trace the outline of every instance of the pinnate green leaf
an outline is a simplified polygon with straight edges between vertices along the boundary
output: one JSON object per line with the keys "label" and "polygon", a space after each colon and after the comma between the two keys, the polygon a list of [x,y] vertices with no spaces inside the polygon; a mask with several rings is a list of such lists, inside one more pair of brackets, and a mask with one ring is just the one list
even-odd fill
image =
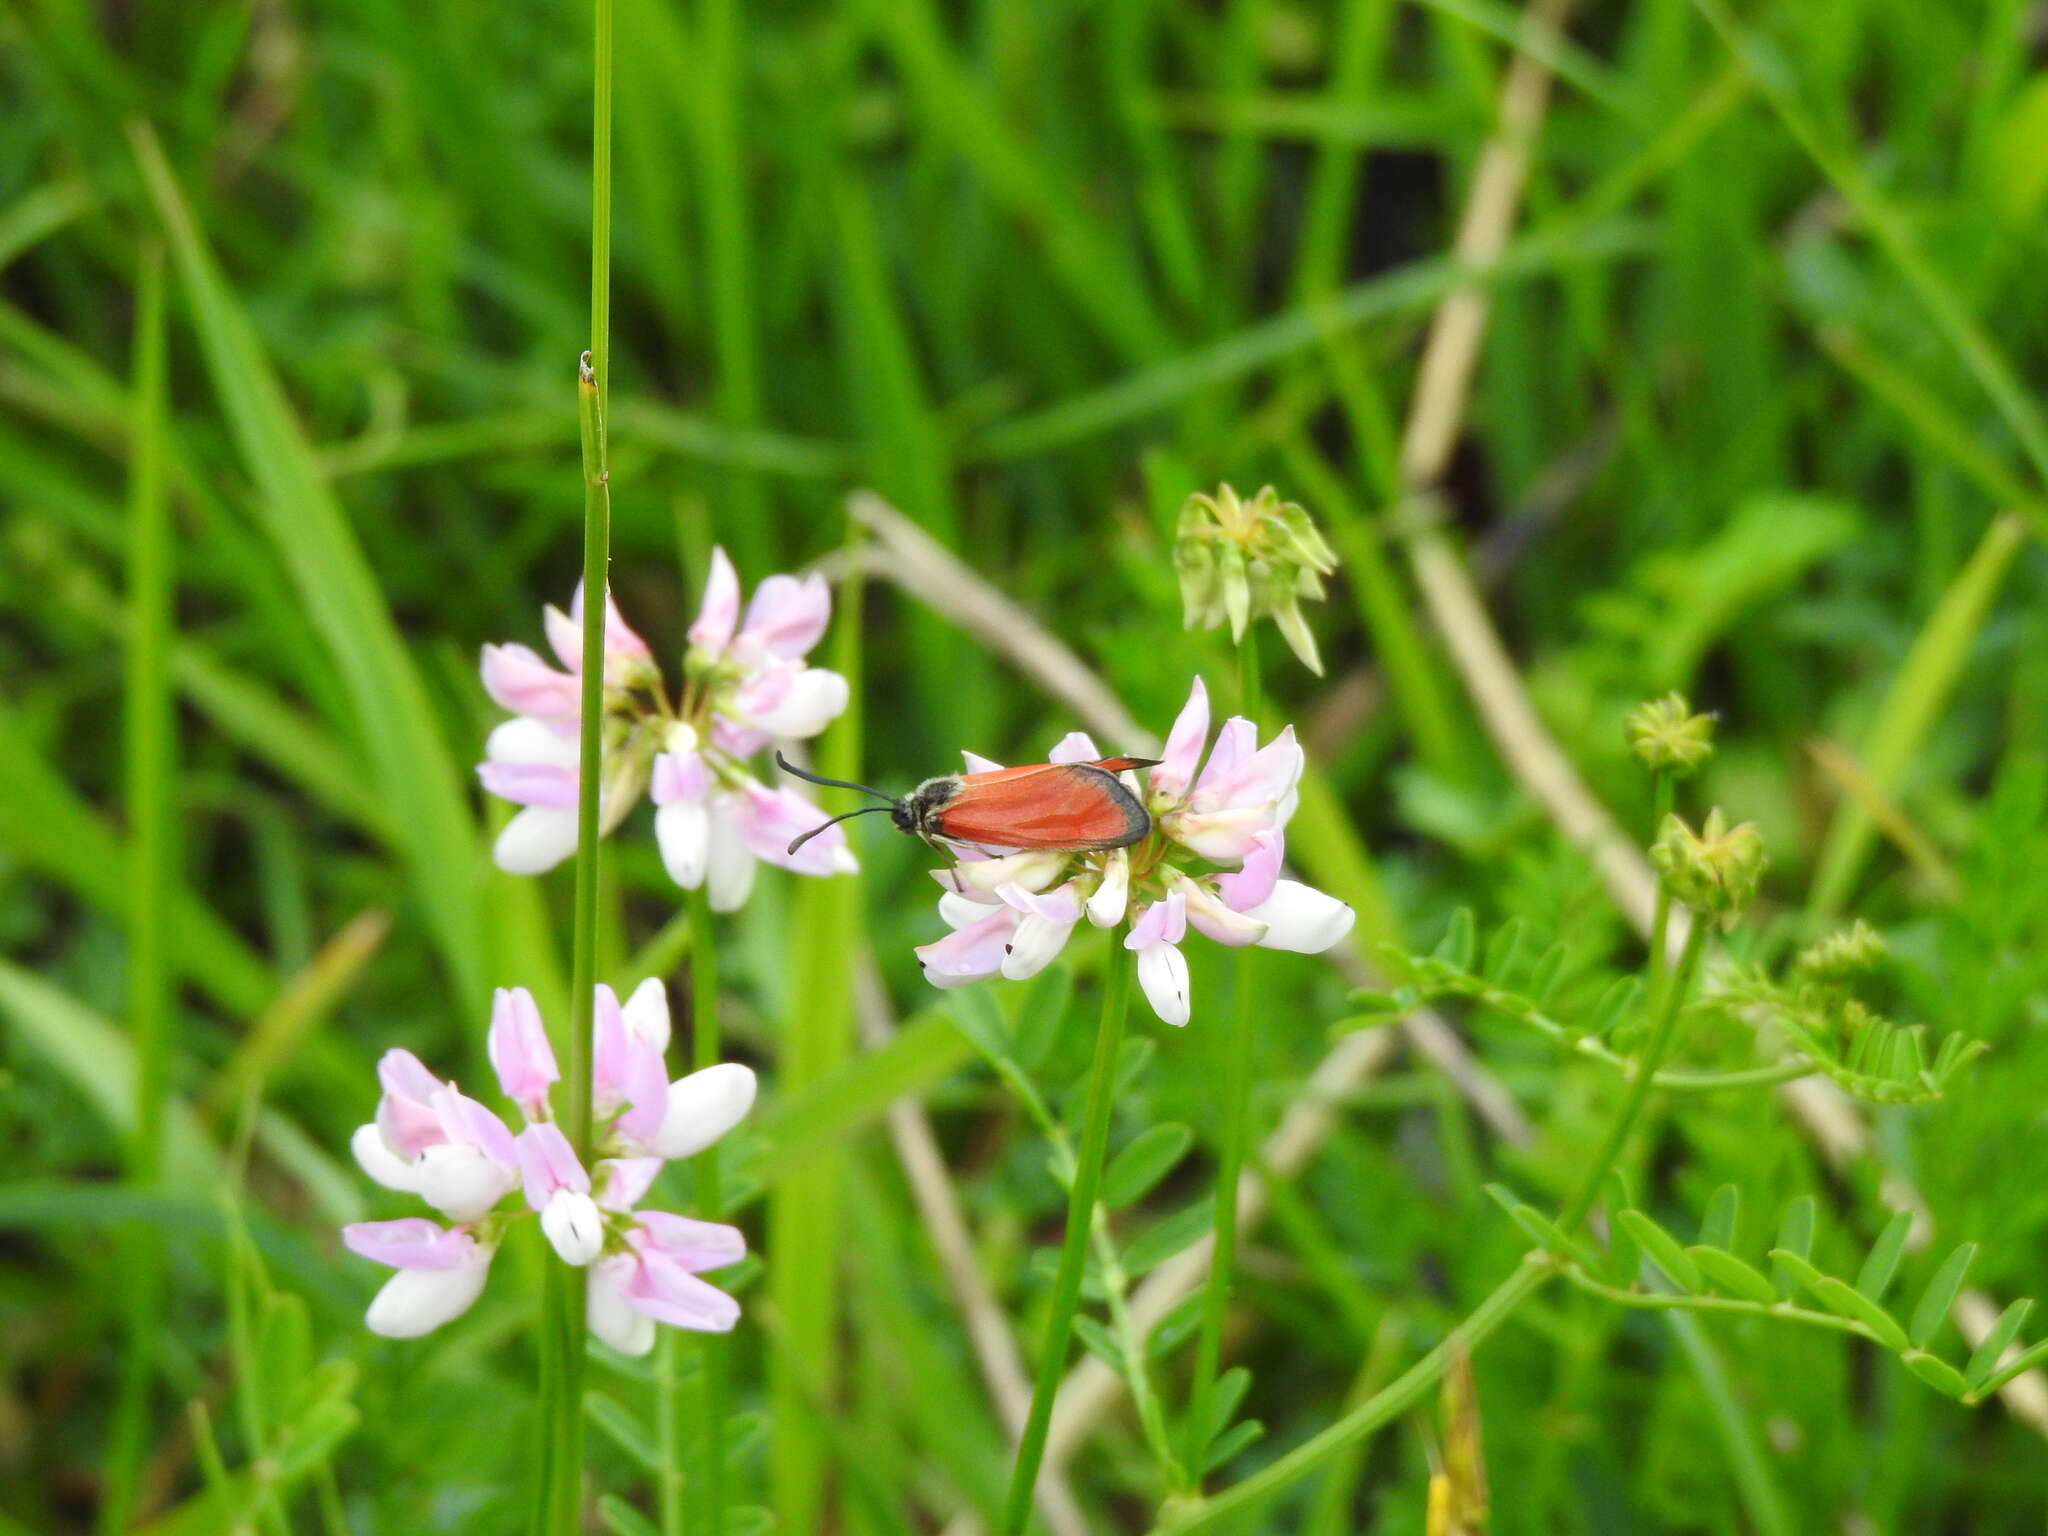
{"label": "pinnate green leaf", "polygon": [[1857,1291],[1874,1302],[1880,1302],[1894,1275],[1912,1225],[1912,1213],[1901,1211],[1896,1213],[1871,1248],[1859,1273],[1855,1286]]}
{"label": "pinnate green leaf", "polygon": [[1112,1210],[1133,1203],[1150,1191],[1186,1154],[1193,1142],[1193,1132],[1185,1125],[1174,1121],[1150,1127],[1133,1140],[1111,1163],[1103,1175],[1101,1199]]}
{"label": "pinnate green leaf", "polygon": [[1704,1277],[1684,1248],[1673,1236],[1642,1211],[1630,1209],[1618,1212],[1615,1218],[1662,1273],[1679,1288],[1696,1293],[1705,1287]]}
{"label": "pinnate green leaf", "polygon": [[1702,1244],[1690,1247],[1686,1252],[1711,1284],[1725,1293],[1766,1306],[1774,1304],[1779,1298],[1773,1285],[1760,1271],[1730,1252]]}
{"label": "pinnate green leaf", "polygon": [[1964,1369],[1964,1374],[1971,1388],[1979,1388],[1996,1368],[2005,1351],[2014,1343],[2034,1304],[2030,1298],[2020,1298],[2008,1306],[1972,1352]]}
{"label": "pinnate green leaf", "polygon": [[1958,1246],[1943,1263],[1922,1294],[1910,1319],[1909,1333],[1913,1344],[1924,1348],[1940,1328],[1964,1283],[1977,1251],[1976,1243],[1965,1243]]}

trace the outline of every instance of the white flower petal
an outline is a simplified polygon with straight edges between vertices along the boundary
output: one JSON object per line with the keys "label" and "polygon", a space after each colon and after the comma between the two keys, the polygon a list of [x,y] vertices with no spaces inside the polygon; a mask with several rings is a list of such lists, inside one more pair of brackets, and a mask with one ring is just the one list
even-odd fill
{"label": "white flower petal", "polygon": [[639,984],[623,1005],[622,1014],[629,1035],[652,1044],[657,1052],[665,1052],[671,1039],[671,1013],[664,984],[658,977],[648,977]]}
{"label": "white flower petal", "polygon": [[593,1267],[588,1284],[587,1316],[590,1332],[603,1342],[624,1355],[638,1357],[651,1352],[656,1339],[656,1325],[653,1318],[633,1307],[625,1296],[623,1288],[625,1277],[630,1275],[634,1261],[629,1256],[617,1255]]}
{"label": "white flower petal", "polygon": [[673,1160],[690,1157],[716,1143],[745,1117],[755,1101],[758,1086],[755,1074],[746,1066],[734,1063],[721,1063],[690,1074],[669,1085],[666,1112],[653,1149],[662,1158]]}
{"label": "white flower petal", "polygon": [[518,1182],[518,1169],[495,1160],[476,1147],[444,1142],[424,1149],[416,1163],[419,1194],[428,1204],[458,1224],[476,1221],[489,1212]]}
{"label": "white flower petal", "polygon": [[1004,957],[1001,969],[1006,979],[1023,980],[1040,973],[1060,953],[1075,925],[1072,920],[1058,921],[1035,914],[1027,914],[1019,922]]}
{"label": "white flower petal", "polygon": [[729,816],[719,815],[713,819],[709,830],[707,872],[709,906],[716,912],[731,912],[743,906],[751,892],[755,876],[755,861]]}
{"label": "white flower petal", "polygon": [[938,913],[950,928],[957,930],[987,918],[1000,903],[993,900],[979,900],[961,893],[946,891],[938,899]]}
{"label": "white flower petal", "polygon": [[702,801],[684,801],[658,805],[654,818],[656,839],[664,867],[671,879],[683,889],[694,890],[704,882],[709,853],[710,825],[708,810]]}
{"label": "white flower petal", "polygon": [[543,1231],[559,1256],[568,1264],[582,1266],[595,1259],[602,1250],[604,1229],[598,1208],[589,1193],[560,1188],[550,1196],[540,1216]]}
{"label": "white flower petal", "polygon": [[562,734],[535,717],[516,716],[494,727],[486,739],[486,756],[488,760],[517,764],[546,766],[575,770],[580,764],[580,741],[575,734]]}
{"label": "white flower petal", "polygon": [[1086,914],[1091,925],[1103,928],[1112,927],[1123,920],[1128,904],[1129,878],[1129,863],[1127,851],[1119,848],[1110,854],[1103,877],[1096,890],[1088,899],[1085,906]]}
{"label": "white flower petal", "polygon": [[419,1181],[414,1165],[391,1149],[374,1122],[357,1128],[351,1138],[351,1150],[358,1164],[366,1175],[383,1187],[404,1193],[419,1193]]}
{"label": "white flower petal", "polygon": [[374,1332],[388,1338],[415,1338],[430,1332],[465,1313],[481,1293],[489,1272],[489,1256],[479,1263],[447,1269],[407,1269],[396,1272],[377,1293],[366,1313],[366,1325]]}
{"label": "white flower petal", "polygon": [[1265,947],[1301,953],[1320,953],[1342,940],[1351,931],[1356,913],[1343,901],[1296,881],[1280,879],[1268,899],[1244,914],[1267,924],[1267,933],[1258,942]]}
{"label": "white flower petal", "polygon": [[1190,1020],[1189,973],[1185,958],[1175,944],[1161,943],[1146,947],[1139,952],[1137,969],[1139,983],[1155,1013],[1164,1024],[1183,1028]]}
{"label": "white flower petal", "polygon": [[946,868],[929,871],[945,889],[965,894],[994,894],[1000,886],[1011,884],[1026,892],[1042,891],[1052,884],[1064,870],[1072,855],[1062,851],[1047,852],[1031,851],[982,860],[962,860]]}
{"label": "white flower petal", "polygon": [[533,875],[546,872],[574,854],[578,835],[576,810],[528,806],[512,818],[499,834],[493,849],[494,860],[502,871],[517,875]]}

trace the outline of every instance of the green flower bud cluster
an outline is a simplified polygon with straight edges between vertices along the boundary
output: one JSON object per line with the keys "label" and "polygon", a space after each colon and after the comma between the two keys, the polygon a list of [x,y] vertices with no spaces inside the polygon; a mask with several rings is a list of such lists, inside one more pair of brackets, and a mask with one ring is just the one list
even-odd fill
{"label": "green flower bud cluster", "polygon": [[1760,832],[1752,822],[1729,827],[1721,810],[1712,809],[1697,833],[1677,814],[1667,815],[1649,854],[1651,861],[1674,898],[1704,918],[1718,921],[1724,929],[1731,928],[1755,898],[1767,860]]}
{"label": "green flower bud cluster", "polygon": [[1324,594],[1323,578],[1335,571],[1338,559],[1301,505],[1282,501],[1273,487],[1266,486],[1247,502],[1231,487],[1223,484],[1214,495],[1197,493],[1184,502],[1177,525],[1174,559],[1182,593],[1186,628],[1214,628],[1228,620],[1234,642],[1241,642],[1249,623],[1270,616],[1296,655],[1313,673],[1323,673],[1318,648],[1298,606],[1303,599],[1319,600]]}
{"label": "green flower bud cluster", "polygon": [[1684,697],[1675,691],[1660,699],[1645,702],[1629,713],[1623,725],[1630,748],[1644,766],[1654,772],[1665,771],[1681,778],[1690,774],[1713,753],[1713,715],[1693,713]]}
{"label": "green flower bud cluster", "polygon": [[1796,958],[1796,970],[1802,974],[1823,980],[1838,980],[1873,969],[1887,953],[1886,942],[1880,933],[1858,917],[1849,929],[1836,932],[1803,949]]}

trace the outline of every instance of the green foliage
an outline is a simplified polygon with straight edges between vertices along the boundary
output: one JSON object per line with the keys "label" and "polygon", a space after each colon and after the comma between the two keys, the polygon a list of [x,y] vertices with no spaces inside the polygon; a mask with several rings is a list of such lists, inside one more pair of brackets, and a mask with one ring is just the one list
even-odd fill
{"label": "green foliage", "polygon": [[[1803,1197],[1788,1204],[1780,1225],[1778,1242],[1766,1255],[1778,1277],[1775,1286],[1752,1261],[1733,1251],[1741,1195],[1735,1185],[1725,1185],[1714,1195],[1696,1243],[1684,1244],[1647,1212],[1623,1207],[1611,1215],[1618,1239],[1603,1253],[1593,1253],[1497,1186],[1489,1191],[1573,1286],[1622,1307],[1764,1318],[1857,1335],[1894,1354],[1914,1375],[1946,1396],[1974,1405],[2023,1368],[2016,1360],[2048,1357],[2048,1343],[2021,1352],[2014,1362],[2000,1363],[2034,1305],[2025,1299],[2012,1304],[1964,1365],[1953,1363],[1933,1348],[1977,1253],[1977,1244],[1964,1243],[1947,1256],[1921,1289],[1907,1324],[1881,1303],[1898,1265],[1914,1220],[1910,1212],[1897,1212],[1868,1250],[1854,1282],[1824,1271],[1808,1259],[1814,1233],[1812,1201]],[[1820,1305],[1801,1305],[1801,1291]]]}
{"label": "green foliage", "polygon": [[[1659,1087],[1700,1093],[1781,1080],[1811,1073],[1823,1074],[1854,1097],[1877,1104],[1926,1103],[1945,1097],[1990,1043],[1949,1033],[1929,1057],[1926,1026],[1901,1027],[1877,1014],[1851,994],[1842,980],[1818,978],[1804,955],[1784,982],[1753,966],[1737,966],[1713,983],[1692,1011],[1726,1018],[1754,1030],[1771,1058],[1768,1067],[1711,1072],[1666,1070],[1658,1076]],[[1512,918],[1489,937],[1483,956],[1475,956],[1477,941],[1472,911],[1463,907],[1454,914],[1439,945],[1426,957],[1388,946],[1381,951],[1391,969],[1410,978],[1398,991],[1361,990],[1352,994],[1363,1024],[1442,998],[1460,999],[1535,1032],[1575,1055],[1624,1070],[1627,1057],[1608,1043],[1617,1028],[1635,1018],[1642,989],[1636,977],[1615,978],[1580,1011],[1555,1007],[1558,980],[1575,966],[1569,946],[1560,942],[1529,954],[1524,921]]]}
{"label": "green foliage", "polygon": [[[2048,94],[2022,4],[1582,7],[1559,36],[1496,0],[1053,6],[620,1],[612,454],[616,592],[672,676],[713,541],[752,578],[817,562],[865,572],[857,777],[904,788],[976,751],[1023,763],[1092,718],[879,541],[845,550],[844,492],[869,485],[1051,631],[1145,731],[1163,731],[1199,671],[1221,716],[1238,708],[1226,635],[1183,632],[1173,517],[1190,491],[1271,484],[1328,538],[1330,600],[1300,610],[1327,680],[1266,649],[1264,714],[1309,752],[1288,856],[1360,914],[1344,965],[1260,952],[1248,1165],[1268,1189],[1224,1314],[1230,1403],[1204,1426],[1211,1530],[1423,1528],[1429,1397],[1362,1422],[1294,1481],[1263,1483],[1536,1266],[1472,1355],[1499,1536],[1565,1531],[2034,1530],[2041,1436],[1989,1399],[2048,1352],[2025,1336],[2048,1250],[2039,1111],[2048,1087],[2048,460],[2048,297],[2038,280]],[[568,880],[511,881],[485,862],[499,814],[470,774],[491,719],[473,664],[484,641],[539,643],[539,604],[567,601],[578,566],[575,359],[587,342],[589,10],[328,0],[307,6],[95,7],[54,0],[0,16],[0,1136],[1,1530],[77,1536],[99,1524],[139,1249],[161,1249],[162,1324],[147,1365],[143,1531],[526,1533],[541,1259],[512,1244],[462,1325],[401,1346],[360,1327],[378,1275],[335,1241],[339,1222],[409,1213],[347,1158],[392,1045],[488,1094],[480,1028],[491,985],[527,983],[566,1018]],[[851,1535],[996,1522],[1013,1436],[983,1366],[990,1315],[1035,1366],[1103,963],[1097,939],[1030,982],[934,993],[908,954],[940,932],[918,847],[856,822],[862,874],[823,902],[774,873],[716,934],[725,1038],[763,1083],[721,1191],[759,1256],[731,1358],[727,1536],[764,1529],[773,1449],[799,1442],[822,1518]],[[1211,1231],[1232,959],[1195,938],[1189,1030],[1132,1026],[1083,1289],[1083,1343],[1119,1380],[1064,1472],[1086,1529],[1168,1522],[1202,1293],[1153,1313],[1145,1289]],[[1669,808],[1695,825],[1714,804],[1756,824],[1770,855],[1747,925],[1717,948],[1591,1223],[1560,1221],[1624,1100],[1658,1000],[1614,876]],[[1437,304],[1475,276],[1450,250],[1517,49],[1556,69],[1468,375],[1417,378]],[[178,774],[157,787],[183,846],[159,901],[171,1002],[160,1086],[128,1004],[145,830],[128,813],[125,711],[169,688]],[[592,1528],[659,1531],[654,1373],[598,1354],[588,1415]],[[681,983],[691,941],[642,820],[615,843],[600,892],[603,975]],[[130,682],[130,482],[158,465],[176,574],[159,679]],[[1675,688],[1714,723],[1712,757],[1660,790],[1622,733],[1629,710]],[[138,436],[131,344],[152,243],[165,260],[166,411]],[[1472,681],[1491,636],[1460,625],[1415,535],[1439,527],[1517,673]],[[965,1243],[936,1243],[897,1137],[904,1104],[923,1114]],[[1447,477],[1413,485],[1404,423],[1448,382]],[[1822,1142],[1773,1086],[1815,1075],[1851,1096],[1848,1140]],[[124,1180],[152,1093],[167,1132],[160,1190]],[[762,1214],[792,1189],[812,1195],[793,1239]],[[1556,819],[1567,768],[1606,816]],[[830,1301],[794,1317],[765,1300],[770,1279]],[[1501,714],[1499,685],[1521,681],[1534,718]],[[797,1380],[826,1317],[823,1386]]]}

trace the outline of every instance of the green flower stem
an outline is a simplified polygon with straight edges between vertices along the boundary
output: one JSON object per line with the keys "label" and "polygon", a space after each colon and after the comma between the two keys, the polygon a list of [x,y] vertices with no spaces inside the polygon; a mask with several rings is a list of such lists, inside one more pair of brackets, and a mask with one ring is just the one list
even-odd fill
{"label": "green flower stem", "polygon": [[[133,344],[132,453],[129,476],[128,619],[124,685],[124,762],[126,807],[131,834],[128,870],[128,1021],[135,1055],[136,1116],[128,1160],[130,1180],[141,1191],[159,1184],[173,997],[169,932],[176,855],[174,722],[168,668],[172,626],[173,575],[171,529],[163,490],[164,286],[161,252],[151,246],[143,255],[137,287]],[[125,1247],[126,1341],[108,1450],[106,1489],[98,1527],[109,1534],[126,1528],[133,1510],[149,1426],[149,1405],[160,1319],[161,1245],[154,1229],[139,1222]]]}
{"label": "green flower stem", "polygon": [[[1249,946],[1238,949],[1233,1021],[1216,1071],[1225,1094],[1214,1201],[1213,1246],[1209,1278],[1205,1292],[1187,1417],[1183,1461],[1188,1487],[1199,1491],[1203,1481],[1212,1429],[1213,1393],[1221,1355],[1221,1338],[1232,1285],[1237,1231],[1238,1190],[1247,1147],[1256,1001],[1255,950]],[[1240,708],[1247,718],[1258,721],[1261,689],[1255,635],[1248,630],[1238,646]]]}
{"label": "green flower stem", "polygon": [[1083,1135],[1071,1185],[1066,1229],[1031,1402],[1006,1499],[1001,1529],[1003,1536],[1021,1536],[1028,1517],[1037,1476],[1043,1457],[1052,1407],[1063,1372],[1082,1283],[1113,1105],[1114,1081],[1124,1033],[1131,964],[1122,948],[1123,924],[1110,931],[1110,956],[1105,970],[1103,1007],[1085,1102]]}
{"label": "green flower stem", "polygon": [[[593,59],[591,326],[589,357],[580,372],[578,394],[585,490],[578,819],[574,896],[571,1024],[567,1048],[565,1133],[582,1165],[590,1167],[592,1146],[592,1045],[598,940],[601,748],[610,520],[606,431],[609,359],[613,0],[595,0]],[[548,1528],[558,1536],[574,1536],[580,1527],[584,1422],[583,1393],[587,1345],[586,1306],[587,1274],[579,1267],[562,1276],[555,1295],[555,1326],[559,1341]]]}
{"label": "green flower stem", "polygon": [[[1649,983],[1653,996],[1665,973],[1671,900],[1668,887],[1660,880],[1656,893],[1650,940]],[[1659,770],[1654,774],[1653,807],[1650,835],[1653,840],[1675,806],[1675,781],[1669,770]]]}
{"label": "green flower stem", "polygon": [[[707,1536],[723,1536],[726,1504],[724,1486],[730,1339],[718,1334],[703,1334],[698,1344],[702,1354],[698,1393],[701,1461],[693,1527]],[[717,958],[707,886],[701,885],[688,896],[691,932],[692,1067],[700,1070],[718,1063],[721,1054]],[[700,1210],[705,1220],[719,1221],[723,1213],[719,1149],[715,1145],[698,1154],[691,1162]]]}
{"label": "green flower stem", "polygon": [[1557,1224],[1568,1233],[1583,1220],[1597,1201],[1601,1185],[1620,1154],[1652,1090],[1658,1069],[1667,1054],[1675,1034],[1675,1027],[1704,950],[1707,922],[1696,918],[1689,926],[1677,968],[1655,1000],[1657,1012],[1648,1044],[1633,1066],[1633,1077],[1621,1110],[1610,1126],[1580,1188]]}
{"label": "green flower stem", "polygon": [[656,1458],[656,1499],[660,1536],[685,1536],[685,1475],[682,1456],[683,1418],[678,1372],[685,1340],[678,1329],[660,1329],[654,1361]]}

